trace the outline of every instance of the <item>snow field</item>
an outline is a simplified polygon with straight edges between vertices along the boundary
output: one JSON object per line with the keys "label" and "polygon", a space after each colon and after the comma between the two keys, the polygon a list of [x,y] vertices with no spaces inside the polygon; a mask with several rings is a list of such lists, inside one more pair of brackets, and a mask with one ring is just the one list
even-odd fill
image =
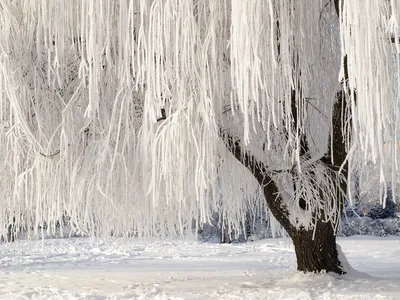
{"label": "snow field", "polygon": [[290,241],[282,239],[271,239],[242,244],[223,244],[203,243],[192,240],[177,240],[142,242],[118,239],[105,241],[94,241],[86,238],[64,239],[53,239],[29,242],[23,241],[0,245],[0,299],[191,299],[260,299],[287,300],[314,299],[319,300],[400,299],[400,237],[383,238],[358,236],[350,238],[340,238],[339,242],[350,263],[355,269],[369,274],[356,273],[347,275],[342,278],[330,275],[303,275],[295,272],[295,256]]}

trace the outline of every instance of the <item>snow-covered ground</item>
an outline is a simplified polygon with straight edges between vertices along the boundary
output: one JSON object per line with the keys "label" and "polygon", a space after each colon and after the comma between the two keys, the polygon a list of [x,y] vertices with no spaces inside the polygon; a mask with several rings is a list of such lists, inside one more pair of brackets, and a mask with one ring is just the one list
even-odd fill
{"label": "snow-covered ground", "polygon": [[62,239],[53,239],[32,242],[20,241],[10,244],[0,244],[0,299],[239,299],[272,299],[276,300],[303,299],[339,300],[380,299],[400,299],[400,237],[383,238],[359,236],[348,238],[340,238],[339,242],[351,265],[356,269],[372,276],[362,275],[347,275],[341,278],[329,275],[303,275],[295,272],[295,257],[290,240],[276,239],[265,240],[243,244],[225,244],[203,243],[190,240],[174,240],[143,243],[133,240],[92,241],[86,238]]}

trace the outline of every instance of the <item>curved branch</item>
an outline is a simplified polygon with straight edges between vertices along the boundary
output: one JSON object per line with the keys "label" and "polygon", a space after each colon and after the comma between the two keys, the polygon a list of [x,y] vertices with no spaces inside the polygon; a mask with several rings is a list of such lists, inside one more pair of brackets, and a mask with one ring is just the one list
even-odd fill
{"label": "curved branch", "polygon": [[270,210],[275,218],[284,228],[291,237],[296,231],[295,227],[290,222],[287,209],[284,205],[277,186],[273,179],[268,174],[267,169],[263,163],[257,160],[249,153],[243,150],[238,139],[236,139],[226,132],[224,134],[220,129],[220,135],[227,148],[237,160],[247,168],[253,175],[262,188],[267,203]]}

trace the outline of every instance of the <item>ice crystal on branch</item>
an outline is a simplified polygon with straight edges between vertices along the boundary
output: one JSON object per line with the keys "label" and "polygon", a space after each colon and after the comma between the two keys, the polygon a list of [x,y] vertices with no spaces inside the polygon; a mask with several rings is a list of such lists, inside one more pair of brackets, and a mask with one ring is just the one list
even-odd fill
{"label": "ice crystal on branch", "polygon": [[[317,216],[325,221],[336,220],[340,206],[334,200],[346,192],[337,188],[343,180],[342,168],[334,168],[325,159],[328,151],[335,152],[330,136],[333,118],[341,117],[343,134],[350,161],[356,147],[361,147],[362,155],[380,164],[382,182],[388,181],[383,170],[392,165],[393,179],[398,172],[397,150],[385,155],[384,144],[393,143],[398,136],[399,122],[398,88],[399,4],[395,0],[339,1],[340,19],[331,0],[282,1],[194,0],[64,1],[5,0],[0,3],[0,154],[0,231],[10,225],[37,232],[40,227],[52,232],[63,216],[69,216],[72,224],[81,232],[90,234],[153,235],[183,234],[212,219],[217,212],[231,233],[244,227],[245,215],[252,211],[265,211],[265,204],[254,194],[267,183],[251,176],[246,169],[255,168],[279,187],[278,193],[294,226],[312,227]],[[347,97],[335,109],[344,111],[339,117],[332,112],[339,92]]]}

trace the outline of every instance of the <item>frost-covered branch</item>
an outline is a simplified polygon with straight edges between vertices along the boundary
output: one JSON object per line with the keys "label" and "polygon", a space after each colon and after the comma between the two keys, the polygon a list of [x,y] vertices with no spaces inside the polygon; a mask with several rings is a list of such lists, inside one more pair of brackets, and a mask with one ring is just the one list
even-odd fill
{"label": "frost-covered branch", "polygon": [[291,234],[295,231],[295,227],[290,222],[287,209],[282,201],[282,199],[278,188],[264,165],[258,161],[247,151],[243,151],[239,140],[236,139],[227,133],[222,132],[221,135],[228,149],[237,160],[244,165],[257,180],[261,187],[264,193],[264,196],[269,208],[273,215],[289,234]]}

